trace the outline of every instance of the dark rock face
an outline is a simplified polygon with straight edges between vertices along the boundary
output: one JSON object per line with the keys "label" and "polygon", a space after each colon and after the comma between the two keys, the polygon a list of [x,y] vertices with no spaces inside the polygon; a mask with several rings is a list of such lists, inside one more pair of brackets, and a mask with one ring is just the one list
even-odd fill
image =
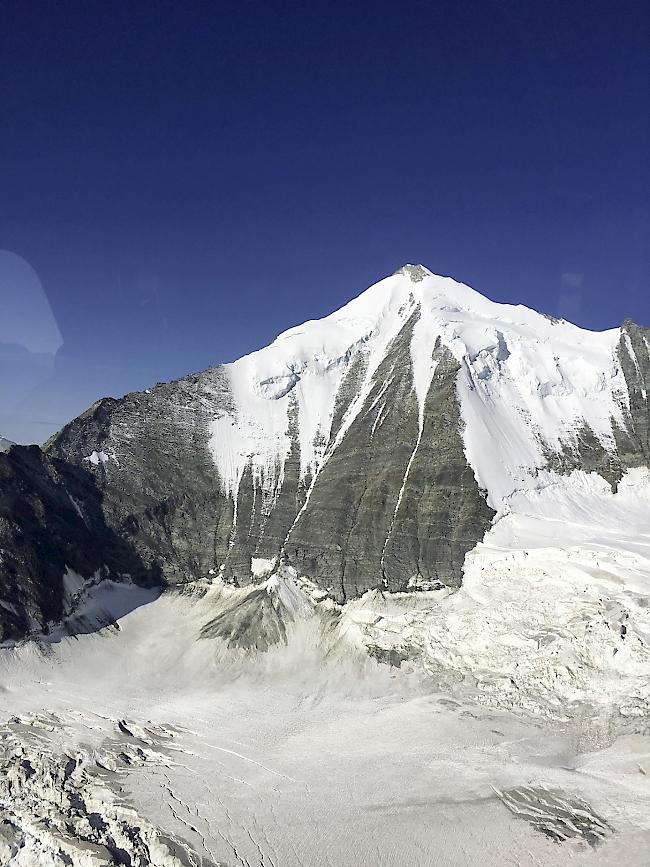
{"label": "dark rock face", "polygon": [[308,507],[302,514],[291,532],[285,548],[290,561],[301,574],[306,574],[329,589],[338,600],[355,597],[370,587],[380,586],[383,578],[382,561],[385,544],[390,532],[399,493],[418,432],[418,412],[410,362],[410,342],[416,317],[412,316],[394,340],[375,374],[372,387],[364,405],[317,477],[310,495]]}
{"label": "dark rock face", "polygon": [[299,573],[311,576],[342,602],[379,585],[391,591],[407,590],[409,579],[431,581],[454,586],[460,585],[464,555],[484,536],[494,513],[485,502],[464,455],[455,383],[458,365],[447,350],[435,348],[438,364],[425,403],[422,433],[419,437],[418,402],[414,391],[410,358],[410,340],[417,317],[415,313],[396,337],[374,377],[373,386],[362,409],[316,479],[307,506],[291,532],[285,546],[286,554]]}
{"label": "dark rock face", "polygon": [[[94,481],[102,496],[101,506],[106,520],[118,536],[130,542],[145,564],[158,567],[168,583],[182,583],[193,580],[227,559],[233,516],[233,504],[222,492],[222,486],[208,447],[208,424],[217,408],[230,409],[230,395],[227,381],[220,367],[155,388],[147,392],[130,394],[120,400],[106,399],[99,402],[55,436],[46,446],[47,453],[83,469]],[[94,462],[88,459],[94,453],[99,456]]]}
{"label": "dark rock face", "polygon": [[570,443],[563,443],[560,451],[554,452],[547,448],[544,449],[549,468],[561,474],[567,474],[580,468],[586,472],[595,472],[602,476],[615,490],[625,471],[627,464],[621,454],[611,453],[606,450],[589,425],[585,422],[581,428],[576,431],[575,440]]}
{"label": "dark rock face", "polygon": [[136,583],[146,586],[160,584],[160,570],[156,564],[144,564],[127,540],[120,537],[106,522],[101,505],[101,495],[92,476],[82,469],[59,459],[47,456],[37,447],[13,446],[9,452],[0,455],[0,641],[17,640],[34,628],[47,629],[48,622],[60,620],[64,613],[64,594],[63,577],[68,568],[84,578],[93,576],[119,579],[127,576]]}
{"label": "dark rock face", "polygon": [[405,575],[415,578],[418,585],[422,581],[452,586],[460,586],[465,554],[479,542],[488,530],[495,513],[486,503],[485,496],[479,489],[472,470],[466,460],[461,436],[462,426],[456,392],[456,379],[460,365],[446,348],[437,347],[432,354],[437,364],[424,406],[422,435],[413,453],[402,497],[396,510],[390,536],[385,547],[383,566],[387,589],[392,590],[405,589]]}
{"label": "dark rock face", "polygon": [[103,400],[66,427],[47,444],[47,453],[80,469],[100,491],[102,516],[118,537],[127,539],[147,567],[158,567],[167,583],[184,583],[218,570],[224,579],[240,586],[250,582],[252,557],[272,559],[284,551],[290,563],[344,601],[378,585],[391,590],[406,589],[410,577],[458,586],[465,552],[484,535],[492,516],[464,458],[455,385],[458,366],[447,351],[437,349],[439,367],[426,400],[421,438],[409,349],[417,311],[394,339],[375,374],[366,402],[337,445],[337,434],[364,375],[366,360],[362,351],[354,357],[341,384],[335,406],[327,460],[309,492],[309,503],[303,508],[312,479],[300,479],[300,450],[295,407],[290,408],[287,431],[291,444],[278,487],[269,498],[248,462],[239,484],[235,517],[233,500],[225,495],[209,446],[209,421],[221,412],[234,412],[227,374],[219,368],[119,400]]}
{"label": "dark rock face", "polygon": [[[222,572],[224,579],[241,586],[251,583],[251,562],[253,557],[272,559],[277,556],[292,525],[305,500],[308,480],[300,480],[300,453],[295,405],[292,401],[289,411],[287,435],[292,443],[281,474],[281,467],[276,467],[276,478],[283,478],[270,497],[259,480],[255,478],[250,461],[246,466],[238,489],[237,519],[234,529],[233,543],[228,550]],[[218,561],[214,568],[222,568]]]}
{"label": "dark rock face", "polygon": [[[237,416],[227,371],[220,367],[119,400],[105,399],[97,403],[48,442],[44,454],[32,449],[30,476],[23,481],[27,502],[35,498],[44,521],[30,520],[22,531],[31,542],[28,556],[15,563],[13,583],[4,577],[3,599],[15,598],[23,584],[36,599],[27,605],[40,622],[60,616],[63,572],[66,566],[87,577],[101,568],[133,575],[135,580],[181,584],[216,573],[239,587],[252,582],[251,559],[256,556],[295,567],[343,602],[376,586],[395,591],[433,581],[458,587],[465,553],[483,536],[493,516],[464,457],[455,384],[458,366],[448,351],[438,347],[434,351],[438,366],[424,406],[422,436],[410,354],[411,338],[420,313],[415,310],[391,343],[373,377],[363,406],[341,436],[343,422],[366,374],[367,358],[362,345],[351,354],[336,397],[329,441],[319,444],[327,458],[315,479],[301,477],[297,407],[290,393],[287,426],[290,448],[273,492],[263,487],[249,459],[238,486],[236,506],[219,475],[210,446],[210,422],[221,415]],[[5,539],[21,514],[5,480]],[[90,526],[80,517],[67,491],[93,515]],[[5,619],[17,635],[27,626],[8,610]],[[36,492],[42,478],[48,492]],[[14,537],[6,548],[13,550],[17,543]],[[9,461],[16,473],[17,456]]]}

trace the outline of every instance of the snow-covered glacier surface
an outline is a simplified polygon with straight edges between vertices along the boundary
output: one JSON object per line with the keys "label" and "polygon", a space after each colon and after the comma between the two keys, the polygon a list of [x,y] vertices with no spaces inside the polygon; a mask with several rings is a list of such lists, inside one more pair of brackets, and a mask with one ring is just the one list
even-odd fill
{"label": "snow-covered glacier surface", "polygon": [[[640,599],[643,576],[637,553],[618,561],[585,541],[564,559],[542,547],[525,557],[495,544],[479,549],[468,567],[468,586],[458,593],[370,594],[339,609],[288,569],[251,588],[233,589],[216,580],[186,592],[172,591],[122,617],[114,627],[45,645],[32,642],[4,651],[0,661],[0,863],[10,865],[269,865],[542,865],[645,865],[650,847],[650,742],[647,717],[641,714],[649,664],[634,645],[649,620]],[[639,603],[612,604],[614,583],[623,601],[625,581]],[[259,653],[261,639],[280,627],[285,637]],[[379,662],[391,650],[405,655],[400,668]],[[222,614],[228,627],[215,630]]]}

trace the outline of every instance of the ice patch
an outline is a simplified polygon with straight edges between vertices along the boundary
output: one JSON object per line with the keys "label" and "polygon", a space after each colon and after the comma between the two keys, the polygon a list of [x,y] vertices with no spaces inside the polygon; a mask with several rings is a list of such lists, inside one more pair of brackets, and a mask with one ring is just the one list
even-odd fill
{"label": "ice patch", "polygon": [[251,570],[253,577],[257,580],[267,577],[272,572],[275,567],[277,562],[277,558],[270,559],[266,558],[253,557],[251,561]]}
{"label": "ice patch", "polygon": [[106,463],[110,460],[109,456],[103,451],[98,451],[94,450],[91,454],[82,460],[87,461],[96,466]]}

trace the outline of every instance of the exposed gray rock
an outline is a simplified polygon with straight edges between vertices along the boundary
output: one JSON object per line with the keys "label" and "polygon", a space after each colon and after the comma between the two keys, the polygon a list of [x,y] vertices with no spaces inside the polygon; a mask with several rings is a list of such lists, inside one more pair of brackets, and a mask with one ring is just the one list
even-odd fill
{"label": "exposed gray rock", "polygon": [[310,495],[309,504],[290,533],[285,549],[290,561],[299,572],[330,588],[338,602],[354,597],[383,582],[382,557],[386,540],[390,533],[399,494],[418,432],[418,412],[409,355],[410,341],[417,314],[413,314],[389,347],[384,360],[376,371],[370,392],[363,406],[317,477]]}
{"label": "exposed gray rock", "polygon": [[339,602],[381,585],[391,591],[406,590],[410,579],[438,580],[445,585],[460,585],[464,555],[483,537],[494,513],[487,505],[464,455],[455,385],[458,365],[447,350],[435,348],[439,362],[425,402],[422,434],[419,438],[418,405],[414,390],[410,360],[410,338],[419,314],[415,313],[395,338],[374,377],[373,386],[362,409],[316,479],[308,504],[290,534],[284,549],[298,571],[329,587]]}
{"label": "exposed gray rock", "polygon": [[[208,423],[217,412],[232,410],[228,380],[219,367],[140,393],[129,394],[120,400],[104,399],[66,427],[46,444],[47,453],[84,469],[94,480],[102,495],[101,505],[107,522],[119,536],[129,540],[145,564],[158,567],[167,582],[182,583],[206,574],[216,564],[226,560],[233,518],[233,504],[222,492],[221,482],[208,447]],[[99,460],[91,461],[93,453],[102,455]]]}
{"label": "exposed gray rock", "polygon": [[414,282],[420,282],[427,276],[428,272],[424,266],[417,264],[407,264],[394,273],[407,275]]}
{"label": "exposed gray rock", "polygon": [[227,553],[222,572],[224,579],[242,587],[251,581],[251,561],[253,557],[271,559],[277,556],[294,521],[304,502],[309,481],[300,479],[300,452],[295,405],[291,405],[289,413],[287,432],[292,445],[283,467],[276,467],[276,478],[283,478],[271,497],[265,490],[259,480],[254,477],[251,464],[247,464],[239,486],[238,494],[237,521],[234,527],[233,543]]}
{"label": "exposed gray rock", "polygon": [[495,512],[487,505],[484,492],[480,491],[465,457],[461,435],[462,425],[456,393],[456,381],[459,365],[447,349],[437,346],[432,354],[437,364],[424,404],[422,434],[412,453],[402,495],[395,512],[392,527],[384,549],[383,566],[385,586],[391,591],[407,589],[408,585],[457,586],[461,585],[464,556],[482,539],[489,527]]}
{"label": "exposed gray rock", "polygon": [[297,570],[329,590],[338,601],[357,596],[369,588],[405,589],[410,579],[436,580],[457,587],[460,583],[464,554],[482,537],[492,517],[463,453],[455,383],[458,367],[448,352],[438,348],[438,369],[427,398],[421,439],[410,352],[411,334],[420,314],[415,310],[391,344],[374,376],[366,401],[343,436],[339,437],[342,421],[357,393],[367,365],[362,345],[351,359],[337,396],[329,443],[322,447],[328,458],[315,480],[300,477],[300,449],[295,408],[288,415],[289,454],[276,476],[282,479],[270,496],[256,479],[250,462],[245,466],[237,494],[237,515],[219,477],[209,447],[209,421],[217,415],[234,411],[228,380],[222,367],[121,399],[101,401],[55,436],[46,446],[47,452],[84,468],[96,481],[106,522],[131,543],[145,564],[158,565],[165,582],[177,584],[203,577],[212,571],[240,587],[250,582],[252,557],[272,559],[283,553]]}
{"label": "exposed gray rock", "polygon": [[554,451],[542,442],[548,468],[560,473],[569,473],[578,469],[599,474],[611,484],[613,491],[617,490],[618,484],[627,469],[650,465],[650,332],[627,319],[622,327],[616,355],[622,369],[627,387],[626,393],[618,395],[623,421],[623,426],[614,417],[610,420],[616,449],[607,449],[586,422],[576,430],[572,440],[563,442],[560,451]]}
{"label": "exposed gray rock", "polygon": [[624,374],[628,393],[629,411],[624,402],[626,429],[622,431],[617,425],[615,432],[617,448],[625,467],[650,466],[650,351],[649,347],[650,329],[643,328],[627,319],[622,328],[618,349],[618,357]]}
{"label": "exposed gray rock", "polygon": [[135,583],[149,587],[161,583],[160,570],[155,562],[145,564],[129,542],[108,524],[102,509],[102,498],[94,477],[82,468],[45,454],[36,446],[14,446],[8,453],[0,454],[0,641],[17,640],[33,629],[47,630],[49,622],[61,620],[65,613],[63,577],[69,569],[83,578],[113,577],[118,580],[126,576]]}
{"label": "exposed gray rock", "polygon": [[542,444],[549,468],[559,473],[568,474],[575,470],[581,469],[587,472],[596,472],[609,482],[615,490],[627,467],[631,464],[625,460],[625,455],[631,454],[629,449],[623,450],[623,455],[606,450],[589,425],[585,422],[575,433],[575,439],[570,442],[563,442],[560,451],[554,452],[546,444]]}
{"label": "exposed gray rock", "polygon": [[563,843],[572,838],[595,847],[604,841],[613,831],[612,826],[595,812],[585,801],[576,796],[538,786],[525,785],[504,791],[495,789],[496,794],[512,813],[526,820],[537,830],[557,843]]}

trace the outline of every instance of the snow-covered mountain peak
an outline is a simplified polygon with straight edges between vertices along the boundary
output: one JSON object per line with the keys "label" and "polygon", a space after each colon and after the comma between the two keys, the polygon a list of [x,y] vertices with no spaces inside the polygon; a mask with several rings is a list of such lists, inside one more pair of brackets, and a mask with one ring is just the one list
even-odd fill
{"label": "snow-covered mountain peak", "polygon": [[441,352],[447,352],[459,367],[457,387],[463,421],[465,452],[480,485],[488,491],[488,502],[496,508],[530,475],[547,466],[549,451],[558,452],[575,441],[578,430],[591,430],[602,448],[611,450],[614,440],[612,424],[623,425],[625,382],[616,354],[622,331],[589,332],[565,321],[553,319],[524,306],[493,302],[469,286],[420,265],[408,264],[371,286],[336,312],[285,331],[271,345],[226,366],[234,402],[234,413],[222,415],[212,424],[214,457],[229,494],[235,497],[245,466],[252,462],[253,473],[273,488],[281,478],[276,468],[284,466],[292,447],[292,436],[298,439],[301,477],[313,479],[333,449],[332,424],[343,393],[349,391],[349,402],[339,421],[337,435],[339,442],[366,402],[376,383],[376,374],[397,338],[408,340],[412,387],[416,395],[422,424],[425,401]]}
{"label": "snow-covered mountain peak", "polygon": [[[98,483],[113,490],[117,525],[132,528],[151,562],[150,549],[172,548],[165,566],[172,580],[214,572],[235,585],[258,579],[254,564],[283,556],[293,568],[341,601],[373,588],[459,586],[466,553],[512,508],[535,512],[540,489],[555,484],[579,507],[583,489],[569,480],[573,471],[598,474],[614,491],[629,469],[650,464],[647,398],[650,388],[649,333],[633,325],[596,334],[523,307],[495,303],[464,284],[411,264],[375,284],[330,316],[290,329],[265,348],[236,361],[120,401],[101,402],[55,437],[47,449],[97,476]],[[157,499],[136,482],[142,475],[157,480]],[[111,455],[111,461],[88,461],[92,454]],[[123,490],[134,484],[128,512]]]}
{"label": "snow-covered mountain peak", "polygon": [[[307,321],[280,334],[270,346],[249,355],[230,366],[234,369],[246,367],[260,383],[274,376],[296,376],[306,369],[322,372],[338,364],[343,358],[348,359],[360,347],[384,349],[415,312],[428,320],[427,333],[433,340],[444,332],[444,326],[459,322],[458,313],[477,318],[498,320],[504,306],[493,303],[473,289],[451,278],[434,274],[422,265],[405,265],[393,274],[375,283],[345,305],[322,319]],[[265,396],[276,397],[274,390],[262,389]],[[448,338],[454,339],[453,327]]]}

